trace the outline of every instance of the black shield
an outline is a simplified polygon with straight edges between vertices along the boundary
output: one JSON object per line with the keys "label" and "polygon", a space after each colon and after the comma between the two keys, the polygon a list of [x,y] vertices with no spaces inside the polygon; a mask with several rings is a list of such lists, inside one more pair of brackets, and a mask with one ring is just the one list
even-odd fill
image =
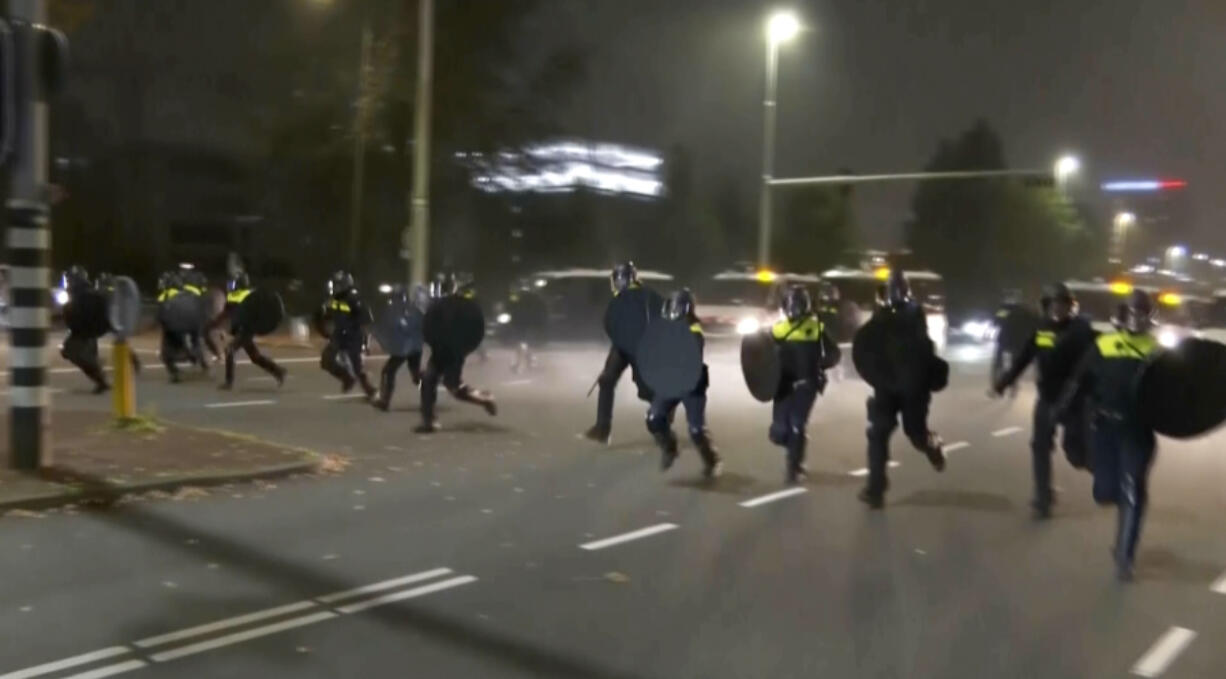
{"label": "black shield", "polygon": [[187,292],[180,293],[160,303],[158,309],[158,320],[164,329],[172,333],[188,333],[200,331],[209,317],[208,301],[202,296]]}
{"label": "black shield", "polygon": [[484,338],[485,330],[484,316],[479,304],[473,300],[457,296],[449,296],[433,301],[425,314],[422,327],[424,339],[434,352],[459,357],[467,356],[478,348]]}
{"label": "black shield", "polygon": [[108,309],[109,322],[113,330],[119,338],[126,338],[136,333],[138,329],[141,311],[141,296],[137,285],[130,277],[124,276],[114,278],[113,285],[109,292]]}
{"label": "black shield", "polygon": [[423,342],[422,327],[423,316],[418,308],[406,300],[392,300],[381,309],[372,327],[372,333],[384,351],[393,356],[404,356],[421,351]]}
{"label": "black shield", "polygon": [[238,306],[237,315],[239,326],[256,335],[266,335],[275,331],[279,326],[284,316],[284,307],[281,297],[274,291],[258,288],[251,291]]}
{"label": "black shield", "polygon": [[781,376],[781,367],[777,345],[769,333],[764,331],[746,335],[742,338],[740,353],[742,371],[747,387],[754,398],[762,402],[770,402],[778,392]]}
{"label": "black shield", "polygon": [[896,312],[879,312],[860,328],[853,339],[852,356],[857,373],[874,389],[906,394],[930,391],[941,382],[939,372],[945,369],[934,356],[932,343],[922,325],[923,317],[916,309]]}
{"label": "black shield", "polygon": [[1159,353],[1143,370],[1138,379],[1137,396],[1139,410],[1156,432],[1172,438],[1189,438],[1205,434],[1226,421],[1226,345],[1198,338],[1187,338],[1173,349]]}
{"label": "black shield", "polygon": [[91,289],[72,292],[69,301],[65,306],[63,312],[66,326],[74,335],[86,339],[95,339],[110,332],[109,305],[107,298],[102,292]]}
{"label": "black shield", "polygon": [[636,356],[638,345],[649,323],[659,318],[662,310],[663,300],[658,293],[647,288],[630,288],[612,298],[606,308],[604,323],[606,333],[616,348],[631,357]]}
{"label": "black shield", "polygon": [[857,372],[864,381],[876,389],[891,389],[895,388],[893,375],[885,355],[884,326],[871,320],[858,329],[853,338],[852,354],[853,364]]}
{"label": "black shield", "polygon": [[666,399],[679,399],[693,391],[702,378],[702,349],[697,335],[690,330],[689,323],[683,320],[659,320],[648,325],[638,345],[636,364],[640,376],[656,397]]}

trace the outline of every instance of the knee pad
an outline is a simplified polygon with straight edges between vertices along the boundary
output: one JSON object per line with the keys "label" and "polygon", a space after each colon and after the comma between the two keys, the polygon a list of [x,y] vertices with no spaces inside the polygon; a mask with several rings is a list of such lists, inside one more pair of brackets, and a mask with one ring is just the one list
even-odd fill
{"label": "knee pad", "polygon": [[776,445],[783,446],[787,445],[789,438],[789,428],[785,425],[773,423],[770,427],[768,434],[769,441]]}
{"label": "knee pad", "polygon": [[653,434],[660,434],[666,432],[670,429],[668,419],[666,416],[649,412],[646,418],[646,427],[649,432]]}

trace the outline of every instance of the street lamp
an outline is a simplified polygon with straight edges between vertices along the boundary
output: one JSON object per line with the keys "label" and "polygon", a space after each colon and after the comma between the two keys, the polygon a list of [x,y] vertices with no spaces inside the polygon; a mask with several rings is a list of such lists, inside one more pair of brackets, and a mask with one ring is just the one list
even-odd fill
{"label": "street lamp", "polygon": [[796,15],[789,11],[778,11],[770,16],[766,23],[766,82],[764,103],[763,166],[762,182],[760,192],[759,233],[759,264],[763,269],[770,266],[771,207],[770,184],[773,175],[776,113],[776,98],[779,45],[793,39],[800,31],[800,22]]}
{"label": "street lamp", "polygon": [[1113,228],[1111,251],[1112,256],[1110,261],[1115,262],[1119,262],[1123,260],[1124,252],[1124,240],[1128,229],[1135,225],[1137,217],[1134,213],[1125,211],[1117,212],[1113,220],[1114,230]]}
{"label": "street lamp", "polygon": [[1076,156],[1070,155],[1064,155],[1057,160],[1054,166],[1054,174],[1057,184],[1062,185],[1066,183],[1081,170],[1081,165],[1080,161]]}

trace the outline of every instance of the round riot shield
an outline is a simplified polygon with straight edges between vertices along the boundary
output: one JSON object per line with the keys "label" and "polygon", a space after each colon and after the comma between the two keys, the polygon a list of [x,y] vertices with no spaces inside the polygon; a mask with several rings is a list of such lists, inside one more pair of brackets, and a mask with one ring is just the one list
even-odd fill
{"label": "round riot shield", "polygon": [[108,300],[102,293],[92,289],[86,289],[72,292],[68,303],[64,306],[63,313],[66,326],[74,335],[86,339],[95,339],[109,332],[111,328],[109,318]]}
{"label": "round riot shield", "polygon": [[690,330],[689,322],[682,320],[661,320],[649,324],[639,342],[636,363],[639,375],[657,398],[670,399],[679,399],[693,391],[702,378],[702,350],[698,335]]}
{"label": "round riot shield", "polygon": [[114,286],[110,293],[108,308],[108,315],[109,321],[117,337],[122,340],[136,333],[141,311],[141,301],[139,289],[134,281],[130,277],[121,276],[114,278]]}
{"label": "round riot shield", "polygon": [[436,352],[461,357],[466,356],[476,350],[483,340],[485,332],[484,316],[479,304],[473,300],[456,296],[449,296],[434,301],[428,309],[423,319],[423,336],[426,343]]}
{"label": "round riot shield", "polygon": [[764,331],[745,335],[742,339],[740,354],[742,371],[747,387],[755,399],[762,402],[770,402],[777,395],[781,379],[781,366],[777,346],[769,332]]}
{"label": "round riot shield", "polygon": [[852,354],[853,364],[857,372],[865,382],[876,389],[891,389],[895,387],[894,379],[885,356],[885,340],[882,324],[870,320],[858,329],[853,338]]}
{"label": "round riot shield", "polygon": [[372,327],[372,333],[384,351],[393,356],[404,356],[421,351],[423,342],[422,329],[423,315],[417,307],[405,300],[392,300],[381,309]]}
{"label": "round riot shield", "polygon": [[158,309],[158,320],[164,329],[173,333],[186,333],[197,332],[207,323],[209,317],[208,301],[199,295],[188,292],[182,292],[160,303]]}
{"label": "round riot shield", "polygon": [[1156,432],[1165,436],[1182,439],[1199,436],[1212,430],[1226,421],[1226,344],[1198,338],[1187,338],[1174,348],[1160,353],[1149,362],[1140,374],[1137,385],[1138,410]]}
{"label": "round riot shield", "polygon": [[615,347],[620,351],[632,357],[636,356],[638,345],[649,323],[660,317],[664,300],[655,291],[639,287],[625,290],[613,297],[606,308],[604,324],[606,333]]}
{"label": "round riot shield", "polygon": [[276,292],[258,288],[251,291],[239,305],[236,311],[239,326],[256,335],[266,335],[275,331],[279,326],[284,316],[284,306],[281,298]]}

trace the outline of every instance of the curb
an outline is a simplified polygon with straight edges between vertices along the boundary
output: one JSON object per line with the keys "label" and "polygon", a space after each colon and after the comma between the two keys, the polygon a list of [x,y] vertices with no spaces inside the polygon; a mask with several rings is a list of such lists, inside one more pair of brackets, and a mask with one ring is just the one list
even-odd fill
{"label": "curb", "polygon": [[0,501],[0,513],[12,510],[38,510],[54,508],[69,504],[88,503],[111,505],[125,495],[158,491],[173,491],[185,487],[212,487],[230,483],[263,480],[316,471],[325,458],[317,452],[304,452],[308,459],[262,467],[247,471],[229,471],[190,473],[179,476],[117,485],[95,479],[67,469],[49,468],[43,471],[44,477],[53,482],[70,485],[61,492],[40,494]]}

